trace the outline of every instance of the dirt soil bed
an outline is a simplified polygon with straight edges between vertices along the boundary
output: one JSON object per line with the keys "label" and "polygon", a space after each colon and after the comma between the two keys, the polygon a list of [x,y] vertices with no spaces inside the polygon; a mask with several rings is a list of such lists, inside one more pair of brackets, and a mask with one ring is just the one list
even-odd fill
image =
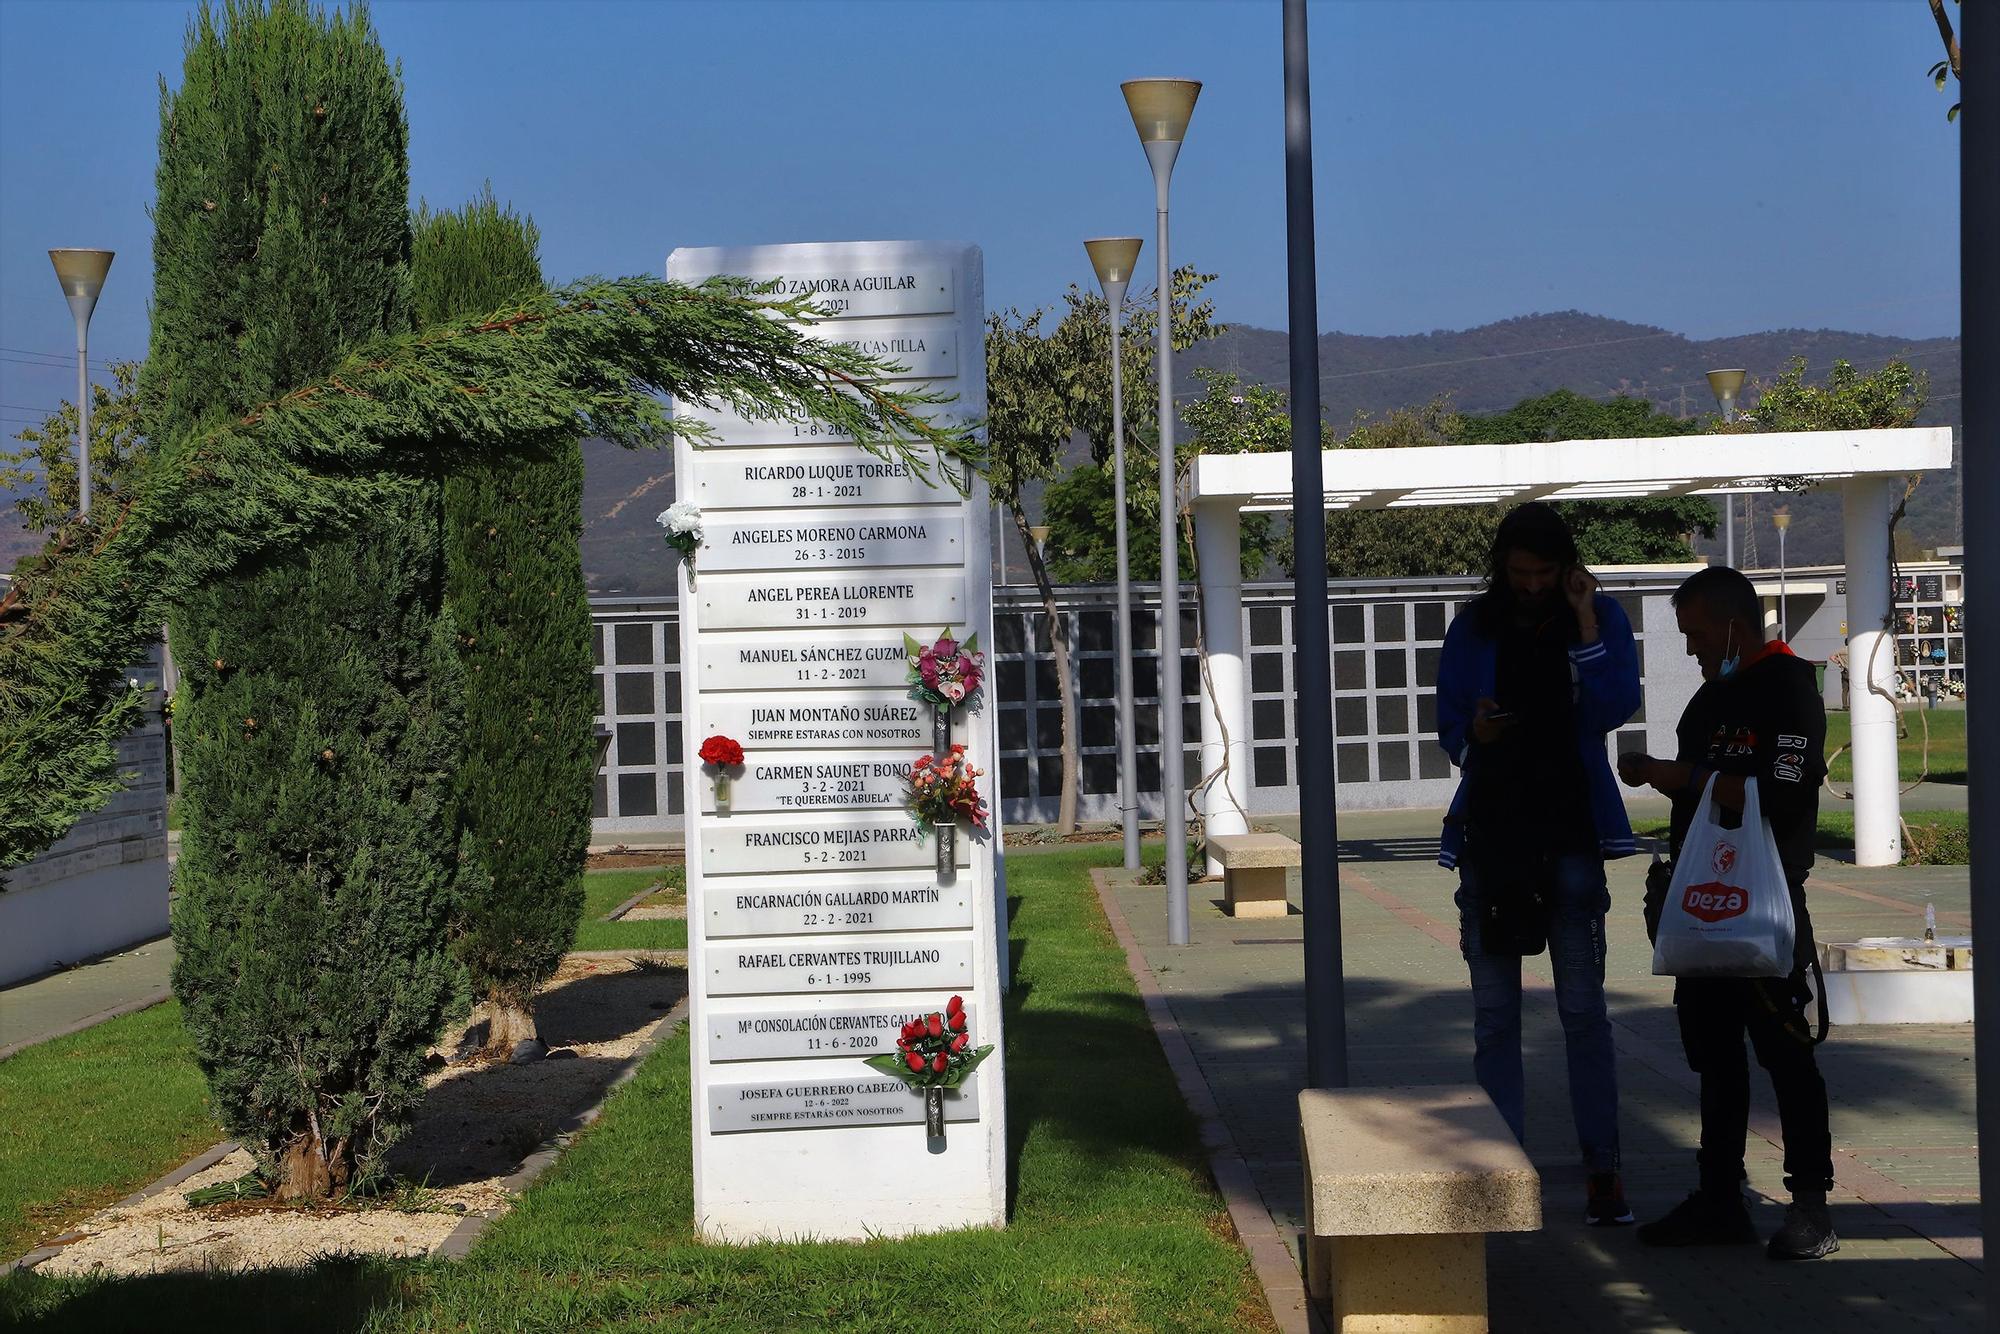
{"label": "dirt soil bed", "polygon": [[[650,958],[595,955],[569,957],[537,1005],[538,1021],[550,1057],[527,1065],[491,1064],[444,1067],[435,1073],[416,1123],[390,1154],[390,1171],[409,1187],[397,1197],[411,1209],[380,1206],[309,1211],[227,1204],[195,1209],[184,1203],[188,1192],[238,1178],[252,1168],[250,1156],[239,1149],[186,1181],[137,1204],[100,1211],[70,1234],[78,1238],[37,1268],[41,1273],[131,1275],[183,1269],[230,1269],[301,1264],[324,1254],[423,1255],[437,1248],[467,1214],[505,1208],[512,1198],[501,1183],[567,1118],[600,1100],[606,1087],[635,1056],[649,1032],[686,992],[686,970]],[[454,1029],[438,1044],[439,1054],[455,1051],[463,1031]]]}

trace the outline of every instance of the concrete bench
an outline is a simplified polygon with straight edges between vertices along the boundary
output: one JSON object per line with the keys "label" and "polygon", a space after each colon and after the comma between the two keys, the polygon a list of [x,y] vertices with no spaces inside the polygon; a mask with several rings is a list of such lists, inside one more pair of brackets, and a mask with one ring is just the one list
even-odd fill
{"label": "concrete bench", "polygon": [[1299,1096],[1306,1210],[1307,1291],[1327,1305],[1335,1331],[1448,1331],[1452,1334],[1483,1334],[1487,1329],[1485,1233],[1541,1228],[1540,1187],[1537,1172],[1484,1092],[1475,1085],[1305,1090]]}
{"label": "concrete bench", "polygon": [[1207,840],[1207,850],[1224,867],[1224,911],[1235,917],[1284,917],[1289,911],[1286,886],[1286,869],[1301,866],[1301,845],[1284,835],[1265,833],[1211,835]]}

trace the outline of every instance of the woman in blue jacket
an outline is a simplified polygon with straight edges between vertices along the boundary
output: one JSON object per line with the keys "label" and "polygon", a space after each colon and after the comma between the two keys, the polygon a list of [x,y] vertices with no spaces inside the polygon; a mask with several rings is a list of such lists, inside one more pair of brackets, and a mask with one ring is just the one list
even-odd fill
{"label": "woman in blue jacket", "polygon": [[1462,774],[1445,822],[1439,863],[1460,873],[1461,950],[1470,971],[1475,1011],[1475,1074],[1518,1138],[1525,1139],[1521,1028],[1521,957],[1549,948],[1565,1041],[1572,1111],[1589,1181],[1585,1221],[1602,1227],[1632,1222],[1619,1175],[1616,1074],[1604,988],[1605,914],[1610,904],[1603,861],[1637,851],[1607,752],[1606,736],[1635,714],[1641,699],[1635,644],[1628,617],[1579,563],[1573,535],[1553,507],[1534,501],[1509,511],[1495,534],[1485,590],[1455,617],[1444,642],[1437,689],[1439,742]]}

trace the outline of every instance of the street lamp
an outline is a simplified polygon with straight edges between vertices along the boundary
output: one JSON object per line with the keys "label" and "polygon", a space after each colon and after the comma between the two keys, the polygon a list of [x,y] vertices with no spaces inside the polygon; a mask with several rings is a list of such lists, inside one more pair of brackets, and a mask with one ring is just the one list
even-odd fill
{"label": "street lamp", "polygon": [[1124,869],[1133,870],[1140,868],[1140,840],[1137,802],[1129,574],[1122,395],[1122,310],[1124,297],[1142,244],[1141,237],[1087,239],[1084,243],[1107,303],[1111,344],[1112,432],[1114,463],[1114,500],[1117,591],[1116,622],[1119,800],[1123,837]]}
{"label": "street lamp", "polygon": [[91,403],[87,361],[87,335],[88,325],[114,257],[114,251],[89,249],[52,249],[48,252],[74,318],[77,342],[79,514],[87,517],[91,503],[91,478],[89,452]]}
{"label": "street lamp", "polygon": [[[1741,369],[1719,369],[1706,372],[1707,380],[1722,412],[1725,424],[1735,420],[1735,403],[1745,378],[1745,371]],[[1733,568],[1736,564],[1735,543],[1735,494],[1731,492],[1725,494],[1725,563]]]}
{"label": "street lamp", "polygon": [[1127,81],[1120,85],[1151,168],[1156,191],[1156,258],[1158,422],[1160,483],[1161,605],[1158,624],[1161,779],[1165,821],[1165,870],[1170,945],[1186,945],[1190,940],[1187,880],[1185,788],[1180,670],[1180,623],[1173,398],[1171,380],[1172,336],[1172,279],[1169,255],[1169,188],[1171,173],[1202,85],[1195,80],[1156,78]]}
{"label": "street lamp", "polygon": [[1786,535],[1791,519],[1787,506],[1780,506],[1773,515],[1773,520],[1778,532],[1780,547],[1780,598],[1779,611],[1781,640],[1789,643],[1789,633],[1787,607],[1787,586]]}

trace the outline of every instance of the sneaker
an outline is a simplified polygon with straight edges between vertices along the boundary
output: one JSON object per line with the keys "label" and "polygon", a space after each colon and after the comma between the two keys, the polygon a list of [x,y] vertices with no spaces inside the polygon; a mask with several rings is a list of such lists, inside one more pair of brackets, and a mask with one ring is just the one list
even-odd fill
{"label": "sneaker", "polygon": [[1758,1239],[1746,1204],[1739,1193],[1720,1194],[1697,1190],[1667,1214],[1637,1229],[1639,1241],[1650,1246],[1692,1246],[1750,1244]]}
{"label": "sneaker", "polygon": [[1782,1261],[1817,1259],[1837,1251],[1839,1244],[1831,1223],[1829,1211],[1823,1199],[1812,1201],[1796,1199],[1788,1206],[1784,1224],[1770,1239],[1766,1252],[1769,1259]]}
{"label": "sneaker", "polygon": [[1591,1173],[1588,1184],[1588,1196],[1585,1223],[1597,1227],[1631,1225],[1635,1219],[1627,1204],[1620,1174],[1612,1173]]}

